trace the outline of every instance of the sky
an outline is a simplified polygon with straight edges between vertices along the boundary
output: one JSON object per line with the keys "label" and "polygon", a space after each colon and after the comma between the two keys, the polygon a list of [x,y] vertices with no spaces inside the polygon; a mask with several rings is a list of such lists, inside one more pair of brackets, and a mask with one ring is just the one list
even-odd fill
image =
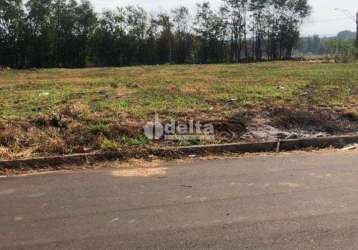
{"label": "sky", "polygon": [[[312,14],[305,22],[301,31],[303,35],[310,35],[317,34],[321,36],[327,36],[334,35],[343,30],[355,30],[355,21],[351,18],[349,14],[342,11],[334,10],[337,8],[344,9],[351,13],[351,15],[358,11],[358,0],[308,0],[313,9]],[[185,6],[194,9],[196,2],[203,2],[204,0],[91,0],[97,11],[101,11],[103,9],[111,9],[118,6],[133,5],[139,5],[151,12],[157,12],[161,10],[169,10],[178,6]],[[206,0],[212,3],[212,6],[219,6],[221,2],[220,0]]]}

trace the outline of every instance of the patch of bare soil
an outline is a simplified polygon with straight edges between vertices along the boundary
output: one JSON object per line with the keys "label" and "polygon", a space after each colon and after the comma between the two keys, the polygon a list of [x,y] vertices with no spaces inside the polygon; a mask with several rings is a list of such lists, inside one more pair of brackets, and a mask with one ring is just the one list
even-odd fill
{"label": "patch of bare soil", "polygon": [[339,112],[329,109],[322,109],[318,108],[304,109],[296,107],[279,107],[277,108],[266,109],[258,113],[246,124],[248,132],[243,135],[242,139],[253,141],[258,140],[292,139],[311,137],[318,137],[349,134],[354,134],[358,133],[358,114],[354,113]]}
{"label": "patch of bare soil", "polygon": [[350,133],[358,131],[358,114],[354,113],[345,113],[339,112],[329,109],[318,109],[318,108],[307,110],[301,110],[297,108],[279,108],[271,111],[272,120],[272,124],[286,129],[299,129],[307,131],[318,132],[322,132],[330,134]]}
{"label": "patch of bare soil", "polygon": [[203,123],[211,123],[214,125],[216,142],[246,142],[271,141],[281,139],[295,139],[311,137],[320,137],[337,135],[358,134],[358,113],[340,111],[336,111],[331,109],[317,108],[304,109],[301,107],[266,107],[255,110],[249,110],[240,112],[227,119],[216,120],[209,116],[195,114],[191,114],[191,117],[196,117]]}

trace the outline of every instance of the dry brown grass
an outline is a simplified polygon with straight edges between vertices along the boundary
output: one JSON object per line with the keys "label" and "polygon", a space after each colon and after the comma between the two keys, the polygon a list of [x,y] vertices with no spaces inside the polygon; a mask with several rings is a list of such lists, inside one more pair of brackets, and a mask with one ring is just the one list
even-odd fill
{"label": "dry brown grass", "polygon": [[[191,119],[216,123],[217,135],[215,141],[208,143],[240,141],[240,136],[254,116],[265,116],[263,120],[270,119],[282,108],[317,114],[321,114],[325,109],[334,118],[325,120],[350,131],[355,131],[356,121],[351,121],[343,114],[352,113],[354,117],[358,112],[358,67],[355,63],[345,64],[294,62],[275,62],[269,63],[230,65],[176,65],[115,68],[65,69],[23,70],[5,70],[0,72],[0,147],[5,148],[0,158],[8,158],[12,155],[18,155],[23,153],[35,155],[82,152],[87,148],[94,150],[111,147],[137,147],[152,143],[143,136],[142,126],[147,121],[152,119],[154,113],[159,113],[162,120],[176,119],[185,121]],[[281,112],[278,126],[289,125],[300,118],[285,116]],[[179,145],[203,142],[178,142]],[[243,117],[246,112],[253,115]],[[159,142],[162,146],[168,142]]]}

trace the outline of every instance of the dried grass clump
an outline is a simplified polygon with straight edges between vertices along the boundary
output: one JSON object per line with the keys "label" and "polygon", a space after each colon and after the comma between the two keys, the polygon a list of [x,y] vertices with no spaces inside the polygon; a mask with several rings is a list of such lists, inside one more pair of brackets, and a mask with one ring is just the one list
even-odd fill
{"label": "dried grass clump", "polygon": [[41,114],[37,115],[34,119],[32,119],[31,123],[37,127],[46,127],[50,125],[50,119],[47,115]]}
{"label": "dried grass clump", "polygon": [[91,112],[88,106],[88,105],[83,104],[80,102],[74,102],[76,103],[71,103],[64,106],[58,113],[59,116],[62,116],[74,119],[85,119],[89,117]]}
{"label": "dried grass clump", "polygon": [[5,131],[0,133],[0,146],[9,147],[14,146],[16,143],[16,133],[12,133],[15,131],[11,131],[7,130]]}
{"label": "dried grass clump", "polygon": [[66,146],[62,138],[47,138],[42,142],[40,143],[36,146],[35,151],[36,153],[53,154],[64,154],[70,151]]}
{"label": "dried grass clump", "polygon": [[0,146],[0,159],[4,160],[7,159],[11,159],[12,157],[11,151],[8,148]]}

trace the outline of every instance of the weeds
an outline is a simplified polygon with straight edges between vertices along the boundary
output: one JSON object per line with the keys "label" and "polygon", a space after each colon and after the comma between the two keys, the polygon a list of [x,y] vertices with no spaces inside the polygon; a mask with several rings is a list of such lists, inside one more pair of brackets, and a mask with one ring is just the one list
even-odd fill
{"label": "weeds", "polygon": [[[115,68],[99,68],[70,70],[58,69],[30,71],[26,70],[8,70],[0,72],[0,159],[27,152],[26,154],[60,154],[81,151],[85,148],[111,150],[129,146],[142,146],[157,142],[148,141],[144,136],[142,127],[145,122],[152,119],[154,113],[159,113],[162,119],[193,119],[203,121],[214,121],[216,134],[215,142],[237,142],[246,131],[248,118],[235,120],[237,115],[246,111],[258,115],[268,114],[272,124],[285,128],[300,128],[308,124],[328,130],[337,128],[342,131],[352,131],[356,130],[358,103],[358,68],[356,63],[339,64],[329,63],[283,62],[225,65],[175,65]],[[175,145],[193,145],[206,143],[201,141],[177,141]],[[321,116],[322,112],[316,110],[326,110],[332,117]]]}
{"label": "weeds", "polygon": [[117,142],[110,140],[106,138],[104,138],[101,143],[101,145],[100,145],[102,150],[105,151],[115,151],[119,148],[119,144]]}

